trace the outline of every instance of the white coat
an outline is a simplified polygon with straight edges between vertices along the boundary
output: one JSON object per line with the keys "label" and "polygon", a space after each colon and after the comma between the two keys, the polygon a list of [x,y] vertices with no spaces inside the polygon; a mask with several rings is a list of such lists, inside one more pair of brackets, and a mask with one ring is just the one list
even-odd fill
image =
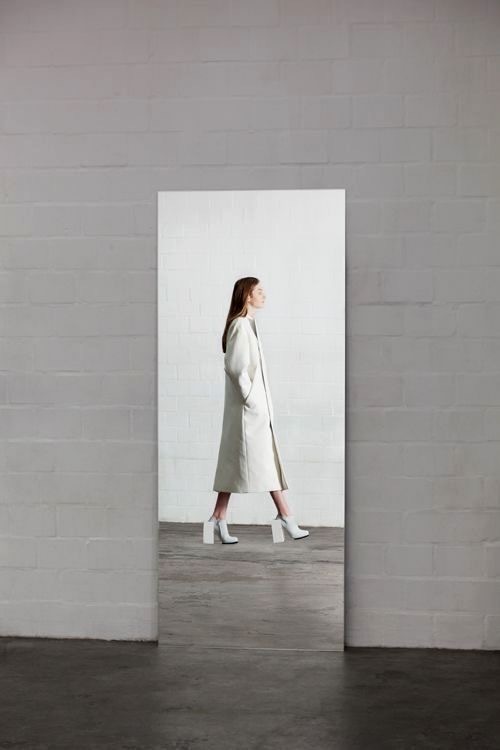
{"label": "white coat", "polygon": [[266,367],[262,347],[255,320],[255,333],[249,317],[239,316],[231,322],[227,334],[226,351],[224,357],[225,383],[225,396],[222,432],[213,487],[213,491],[243,493],[269,491],[288,488],[274,433],[273,409]]}

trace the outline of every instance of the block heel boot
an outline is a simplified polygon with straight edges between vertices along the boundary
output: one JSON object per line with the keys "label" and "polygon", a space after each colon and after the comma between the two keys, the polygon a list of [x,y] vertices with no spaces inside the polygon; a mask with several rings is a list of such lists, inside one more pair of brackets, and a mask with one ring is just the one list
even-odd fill
{"label": "block heel boot", "polygon": [[213,516],[208,520],[214,524],[214,531],[216,531],[219,538],[222,543],[228,543],[230,544],[238,542],[238,537],[229,534],[227,523],[227,519],[217,519]]}
{"label": "block heel boot", "polygon": [[309,531],[304,529],[300,528],[296,522],[294,516],[283,516],[280,514],[278,514],[275,520],[280,520],[283,527],[288,533],[292,539],[300,539],[309,536]]}

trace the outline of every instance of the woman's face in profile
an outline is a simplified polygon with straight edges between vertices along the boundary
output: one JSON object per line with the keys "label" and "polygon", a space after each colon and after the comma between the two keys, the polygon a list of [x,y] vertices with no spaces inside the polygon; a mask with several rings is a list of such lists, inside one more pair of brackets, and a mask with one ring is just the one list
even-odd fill
{"label": "woman's face in profile", "polygon": [[256,308],[261,308],[265,305],[265,301],[266,297],[264,290],[261,284],[257,284],[253,289],[249,299],[251,305]]}

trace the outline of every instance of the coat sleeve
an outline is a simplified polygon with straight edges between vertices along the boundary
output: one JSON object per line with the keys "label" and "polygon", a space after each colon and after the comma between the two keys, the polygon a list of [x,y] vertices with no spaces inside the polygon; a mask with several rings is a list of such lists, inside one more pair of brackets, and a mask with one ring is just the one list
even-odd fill
{"label": "coat sleeve", "polygon": [[242,325],[240,320],[236,318],[229,327],[226,342],[226,349],[224,361],[224,368],[230,377],[243,403],[251,390],[252,382],[247,370],[250,360],[250,351],[248,338],[247,334]]}

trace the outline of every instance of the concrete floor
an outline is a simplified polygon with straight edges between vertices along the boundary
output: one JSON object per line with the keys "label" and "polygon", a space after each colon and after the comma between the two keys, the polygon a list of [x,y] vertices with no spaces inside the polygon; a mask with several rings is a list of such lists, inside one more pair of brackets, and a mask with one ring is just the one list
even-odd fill
{"label": "concrete floor", "polygon": [[344,650],[344,528],[309,527],[310,537],[293,541],[286,533],[284,543],[273,543],[271,525],[247,525],[229,524],[229,532],[240,540],[234,544],[221,544],[216,536],[214,545],[202,543],[202,524],[160,523],[159,539],[160,642],[169,645],[194,645],[211,647],[256,648],[287,648],[324,650]]}
{"label": "concrete floor", "polygon": [[337,652],[246,650],[130,643],[0,638],[0,748],[31,750],[273,750],[417,750],[498,750],[500,743],[500,653],[405,649],[360,649]]}
{"label": "concrete floor", "polygon": [[[299,750],[438,750],[498,750],[500,746],[500,652],[405,649],[336,649],[323,630],[307,636],[301,625],[307,621],[299,611],[286,628],[288,642],[326,643],[325,650],[274,647],[272,626],[277,624],[286,604],[281,600],[271,613],[260,606],[276,602],[265,582],[274,579],[300,598],[307,594],[301,587],[288,589],[288,570],[307,572],[306,562],[298,562],[299,546],[276,545],[257,561],[256,550],[265,550],[269,544],[258,528],[231,527],[240,538],[238,545],[203,545],[200,550],[189,527],[175,530],[166,526],[161,532],[160,570],[171,577],[173,587],[162,592],[162,638],[158,644],[0,637],[0,749],[47,750]],[[251,627],[238,629],[240,606],[248,618],[246,599],[231,585],[235,575],[243,590],[259,591],[259,616],[252,616]],[[207,603],[213,595],[214,577],[227,593],[217,600],[218,615],[208,620]],[[328,597],[333,583],[324,571],[321,555],[316,562],[320,583]],[[217,626],[230,614],[229,625],[221,635],[205,625]],[[336,609],[329,600],[324,611],[331,625]],[[318,554],[319,536],[307,551],[310,556]],[[317,594],[309,602],[313,607],[322,601]],[[229,613],[227,595],[233,602],[233,613]],[[198,585],[191,588],[194,573]],[[175,602],[175,614],[168,607]]]}

